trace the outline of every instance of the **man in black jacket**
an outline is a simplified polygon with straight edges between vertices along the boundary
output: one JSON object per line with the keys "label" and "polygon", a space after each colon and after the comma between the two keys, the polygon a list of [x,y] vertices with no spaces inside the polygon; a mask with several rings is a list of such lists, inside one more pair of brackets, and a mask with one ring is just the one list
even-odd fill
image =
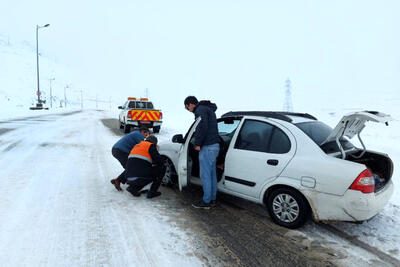
{"label": "man in black jacket", "polygon": [[161,195],[161,192],[157,191],[161,183],[165,170],[161,156],[157,150],[157,139],[154,135],[150,135],[143,141],[136,145],[131,151],[128,157],[128,161],[126,171],[126,175],[129,186],[126,190],[136,197],[140,196],[142,188],[152,182],[152,184],[147,194],[147,198],[152,198]]}
{"label": "man in black jacket", "polygon": [[219,146],[219,140],[217,122],[215,113],[217,106],[209,101],[202,101],[198,102],[197,98],[193,96],[188,96],[184,102],[185,108],[189,111],[194,113],[196,119],[200,117],[201,119],[195,131],[194,138],[195,150],[199,151],[200,175],[203,187],[203,199],[197,203],[191,205],[196,208],[209,209],[216,204],[217,183],[216,170],[216,159],[218,155],[220,147]]}

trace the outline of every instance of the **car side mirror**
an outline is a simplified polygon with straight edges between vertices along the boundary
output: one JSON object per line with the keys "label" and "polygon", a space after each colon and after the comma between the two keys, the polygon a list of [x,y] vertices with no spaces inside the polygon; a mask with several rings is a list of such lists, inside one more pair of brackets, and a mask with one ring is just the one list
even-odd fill
{"label": "car side mirror", "polygon": [[174,135],[172,138],[172,142],[175,143],[180,143],[180,144],[184,143],[183,135],[181,134],[176,134],[178,135]]}
{"label": "car side mirror", "polygon": [[122,106],[118,106],[118,109],[123,109],[123,107]]}

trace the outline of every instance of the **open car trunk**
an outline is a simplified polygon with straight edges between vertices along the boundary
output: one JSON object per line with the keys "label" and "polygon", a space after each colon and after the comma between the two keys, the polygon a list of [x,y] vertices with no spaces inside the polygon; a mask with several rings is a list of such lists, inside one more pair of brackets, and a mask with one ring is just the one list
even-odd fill
{"label": "open car trunk", "polygon": [[342,155],[342,159],[346,159],[346,153],[345,148],[342,143],[343,137],[350,139],[357,135],[360,142],[365,152],[366,148],[364,144],[361,139],[360,134],[365,127],[366,122],[370,121],[372,122],[383,123],[387,125],[389,121],[394,120],[391,116],[380,112],[374,111],[361,111],[359,112],[353,112],[348,114],[343,117],[325,140],[319,145],[322,147],[327,144],[331,143],[335,141],[340,150]]}
{"label": "open car trunk", "polygon": [[[375,193],[378,192],[385,187],[385,185],[389,182],[391,178],[393,173],[393,169],[394,169],[392,160],[388,156],[388,155],[375,152],[367,150],[363,154],[362,150],[361,150],[355,153],[347,154],[345,160],[347,160],[358,163],[366,165],[366,167],[370,169],[374,176],[375,180]],[[363,155],[359,158],[356,158],[361,155]]]}

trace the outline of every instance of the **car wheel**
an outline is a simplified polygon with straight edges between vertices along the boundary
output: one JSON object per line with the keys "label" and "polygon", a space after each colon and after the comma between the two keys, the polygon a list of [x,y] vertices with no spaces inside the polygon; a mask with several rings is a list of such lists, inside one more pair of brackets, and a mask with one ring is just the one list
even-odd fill
{"label": "car wheel", "polygon": [[174,167],[173,164],[170,159],[166,158],[165,158],[164,162],[165,172],[162,181],[162,185],[167,186],[172,186],[177,183],[177,175]]}
{"label": "car wheel", "polygon": [[120,120],[119,123],[119,129],[124,129],[124,126]]}
{"label": "car wheel", "polygon": [[153,127],[153,133],[159,133],[160,129],[160,126],[157,126]]}
{"label": "car wheel", "polygon": [[282,226],[292,229],[298,228],[302,226],[307,220],[310,214],[310,210],[307,202],[305,198],[297,191],[293,189],[289,188],[278,188],[270,193],[267,200],[267,207],[270,215],[274,222]]}
{"label": "car wheel", "polygon": [[124,125],[124,133],[129,133],[131,129],[131,126],[126,123]]}

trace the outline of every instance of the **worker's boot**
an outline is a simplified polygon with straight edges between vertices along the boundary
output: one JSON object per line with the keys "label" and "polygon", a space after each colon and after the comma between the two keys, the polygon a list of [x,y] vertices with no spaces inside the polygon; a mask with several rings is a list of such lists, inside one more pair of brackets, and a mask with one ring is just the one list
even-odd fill
{"label": "worker's boot", "polygon": [[141,195],[141,192],[137,190],[136,189],[134,186],[129,186],[125,189],[133,195],[133,196],[138,197]]}
{"label": "worker's boot", "polygon": [[116,178],[117,179],[113,179],[110,181],[118,191],[122,191],[123,190],[120,185],[121,184],[119,180]]}
{"label": "worker's boot", "polygon": [[156,197],[161,195],[161,192],[157,191],[156,192],[150,190],[150,192],[149,190],[147,194],[147,198],[150,198],[148,199]]}

